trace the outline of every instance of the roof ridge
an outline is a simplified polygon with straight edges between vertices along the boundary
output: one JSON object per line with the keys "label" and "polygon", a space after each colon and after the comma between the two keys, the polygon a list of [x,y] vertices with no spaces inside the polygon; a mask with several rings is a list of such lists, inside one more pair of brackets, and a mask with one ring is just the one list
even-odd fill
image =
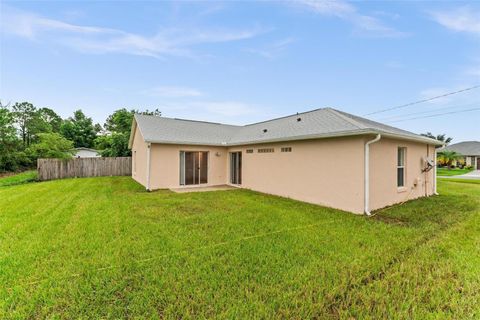
{"label": "roof ridge", "polygon": [[347,116],[342,112],[330,107],[328,108],[324,108],[327,110],[344,120],[357,127],[360,129],[367,129],[368,127],[353,119]]}
{"label": "roof ridge", "polygon": [[459,144],[464,143],[480,143],[480,141],[474,140],[469,140],[467,141],[463,141],[452,144],[451,145]]}
{"label": "roof ridge", "polygon": [[297,113],[279,117],[262,121],[251,123],[242,126],[245,127],[263,123],[269,122],[273,121],[290,117],[300,115],[318,111],[321,110],[330,109],[327,107],[323,107],[325,108],[317,108],[315,109],[302,112],[297,112]]}
{"label": "roof ridge", "polygon": [[211,124],[218,125],[231,126],[236,127],[240,127],[242,126],[229,124],[219,122],[215,122],[199,120],[195,120],[179,118],[175,118],[163,117],[165,119],[175,120],[192,122],[201,123]]}

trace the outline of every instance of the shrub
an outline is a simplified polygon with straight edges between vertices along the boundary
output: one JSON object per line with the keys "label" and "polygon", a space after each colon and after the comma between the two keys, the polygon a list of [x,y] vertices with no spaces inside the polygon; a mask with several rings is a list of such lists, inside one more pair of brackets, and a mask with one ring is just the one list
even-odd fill
{"label": "shrub", "polygon": [[35,144],[30,146],[26,151],[32,162],[39,158],[53,158],[68,159],[72,157],[73,153],[73,143],[57,133],[38,133],[39,142]]}

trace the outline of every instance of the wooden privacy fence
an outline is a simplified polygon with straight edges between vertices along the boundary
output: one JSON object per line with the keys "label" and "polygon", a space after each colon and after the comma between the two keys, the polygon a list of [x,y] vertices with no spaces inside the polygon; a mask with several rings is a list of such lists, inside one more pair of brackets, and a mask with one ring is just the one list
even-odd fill
{"label": "wooden privacy fence", "polygon": [[96,158],[74,158],[66,160],[60,159],[38,159],[37,162],[38,180],[50,180],[66,178],[79,177],[115,176],[126,176],[131,175],[132,168],[131,165],[131,157],[100,157]]}

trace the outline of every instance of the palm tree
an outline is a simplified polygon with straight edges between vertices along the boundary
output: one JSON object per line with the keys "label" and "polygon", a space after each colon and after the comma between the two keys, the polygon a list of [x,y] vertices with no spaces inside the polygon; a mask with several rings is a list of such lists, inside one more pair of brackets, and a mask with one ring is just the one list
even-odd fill
{"label": "palm tree", "polygon": [[448,166],[448,169],[450,169],[453,162],[463,157],[464,156],[454,151],[444,150],[445,151],[438,152],[438,159],[439,163],[443,164]]}
{"label": "palm tree", "polygon": [[441,134],[435,135],[430,132],[426,132],[428,133],[421,133],[421,135],[426,137],[438,140],[444,142],[448,145],[453,139],[454,138],[448,137],[446,137],[446,134]]}

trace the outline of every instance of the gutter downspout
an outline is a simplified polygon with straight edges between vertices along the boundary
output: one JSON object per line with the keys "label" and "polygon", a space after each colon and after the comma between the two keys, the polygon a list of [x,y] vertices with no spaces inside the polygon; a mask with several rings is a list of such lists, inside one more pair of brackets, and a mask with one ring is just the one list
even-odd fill
{"label": "gutter downspout", "polygon": [[150,186],[150,171],[151,149],[151,143],[148,143],[147,146],[147,162],[146,183],[146,189],[147,191],[151,191]]}
{"label": "gutter downspout", "polygon": [[435,146],[434,157],[434,166],[433,170],[434,170],[433,174],[434,184],[434,195],[439,195],[437,191],[437,150]]}
{"label": "gutter downspout", "polygon": [[365,175],[364,180],[364,212],[367,216],[371,216],[371,213],[369,207],[370,198],[369,189],[370,183],[369,178],[369,160],[370,144],[377,142],[381,139],[381,134],[377,134],[377,135],[374,139],[367,142],[366,141],[365,148],[364,171]]}

